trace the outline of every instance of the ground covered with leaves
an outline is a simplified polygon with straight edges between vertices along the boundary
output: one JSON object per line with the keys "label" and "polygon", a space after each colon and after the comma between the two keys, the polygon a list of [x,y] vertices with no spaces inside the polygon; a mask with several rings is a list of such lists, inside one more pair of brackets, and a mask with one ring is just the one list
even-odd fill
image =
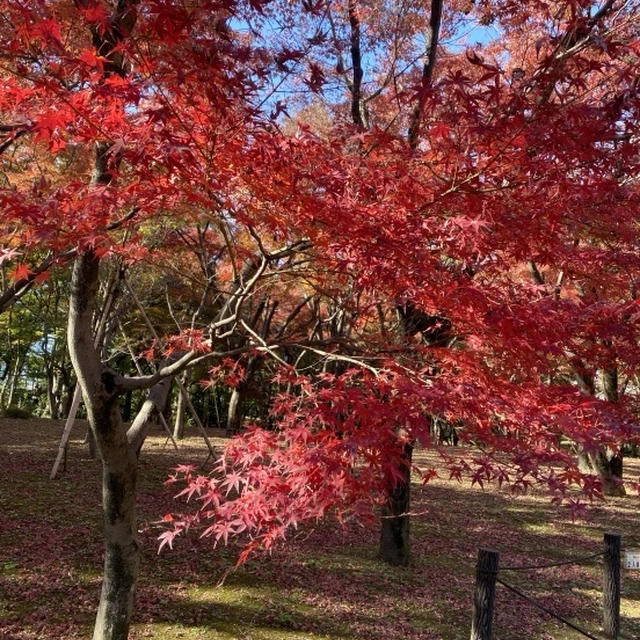
{"label": "ground covered with leaves", "polygon": [[[494,488],[482,489],[440,478],[414,491],[412,533],[412,565],[406,569],[390,569],[376,561],[377,528],[350,526],[343,529],[329,521],[316,531],[302,531],[285,547],[229,574],[223,586],[215,586],[234,562],[234,550],[213,549],[210,540],[181,539],[174,550],[156,554],[161,515],[177,508],[171,497],[175,490],[162,485],[171,468],[180,462],[205,463],[208,451],[196,435],[185,439],[177,453],[159,432],[143,449],[138,506],[143,554],[132,637],[168,640],[353,640],[455,640],[468,638],[475,562],[478,547],[487,546],[500,550],[502,566],[539,564],[586,556],[601,551],[603,531],[619,531],[623,537],[623,549],[640,547],[638,495],[614,499],[593,507],[584,519],[575,520],[540,495],[516,497]],[[69,640],[89,637],[99,594],[102,559],[99,464],[89,458],[83,440],[86,426],[80,422],[74,429],[65,472],[55,481],[48,480],[63,423],[46,420],[0,420],[0,638],[8,640]],[[559,566],[541,571],[501,572],[501,577],[591,632],[600,635],[601,559],[595,558],[582,565]],[[530,638],[573,640],[581,637],[499,586],[497,595],[495,637],[499,640]],[[640,638],[640,571],[622,571],[622,638]],[[627,474],[638,477],[640,466],[636,460],[627,462]],[[419,452],[437,464],[437,456],[431,452]]]}

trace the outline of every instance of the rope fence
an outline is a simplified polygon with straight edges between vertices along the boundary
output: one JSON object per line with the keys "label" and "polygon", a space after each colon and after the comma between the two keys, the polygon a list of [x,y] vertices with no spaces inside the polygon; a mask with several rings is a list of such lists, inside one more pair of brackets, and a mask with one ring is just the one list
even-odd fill
{"label": "rope fence", "polygon": [[497,577],[496,582],[500,584],[510,591],[552,617],[558,620],[567,626],[580,633],[584,636],[592,640],[603,640],[589,633],[589,632],[581,628],[562,616],[551,610],[533,598],[529,596],[517,588],[505,582]]}
{"label": "rope fence", "polygon": [[580,627],[538,601],[521,590],[498,577],[499,571],[526,571],[539,570],[560,566],[584,564],[598,558],[603,557],[603,631],[607,640],[616,640],[620,632],[620,577],[621,539],[619,534],[604,533],[604,551],[564,561],[541,564],[499,567],[499,551],[483,548],[479,549],[476,570],[476,580],[474,592],[471,631],[471,640],[492,640],[492,632],[496,584],[500,585],[512,593],[590,640],[604,640]]}
{"label": "rope fence", "polygon": [[509,566],[500,567],[500,571],[519,571],[543,569],[568,565],[576,565],[583,564],[595,558],[601,557],[604,555],[604,551],[579,558],[571,560],[549,563],[545,564],[533,565]]}

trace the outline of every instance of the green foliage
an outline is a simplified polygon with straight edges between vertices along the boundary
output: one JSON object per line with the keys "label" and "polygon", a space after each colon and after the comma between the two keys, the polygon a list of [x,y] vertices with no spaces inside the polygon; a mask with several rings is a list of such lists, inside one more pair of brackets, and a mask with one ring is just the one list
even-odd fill
{"label": "green foliage", "polygon": [[4,418],[15,419],[30,419],[32,416],[30,412],[22,408],[15,406],[10,406],[0,410],[0,417]]}

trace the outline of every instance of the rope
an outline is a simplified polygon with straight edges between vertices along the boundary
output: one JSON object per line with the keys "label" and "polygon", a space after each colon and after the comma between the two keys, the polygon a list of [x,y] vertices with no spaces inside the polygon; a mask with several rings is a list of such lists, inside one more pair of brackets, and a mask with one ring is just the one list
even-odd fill
{"label": "rope", "polygon": [[559,566],[575,564],[581,564],[581,563],[595,558],[604,555],[605,551],[567,561],[561,561],[552,563],[536,565],[508,566],[501,566],[499,571],[509,570],[516,571],[542,569]]}
{"label": "rope", "polygon": [[515,587],[506,583],[497,577],[496,581],[534,606],[578,632],[591,640],[602,640],[572,623],[567,619],[552,611],[537,601],[527,595]]}

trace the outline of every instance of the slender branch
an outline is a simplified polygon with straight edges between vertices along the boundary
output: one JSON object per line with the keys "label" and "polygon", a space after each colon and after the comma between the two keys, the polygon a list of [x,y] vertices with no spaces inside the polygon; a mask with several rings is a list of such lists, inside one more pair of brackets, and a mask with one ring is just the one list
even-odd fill
{"label": "slender branch", "polygon": [[262,337],[258,334],[246,323],[241,318],[240,323],[249,334],[261,345],[262,349],[266,351],[270,355],[277,361],[285,366],[290,366],[279,356],[275,352],[272,347],[270,347]]}
{"label": "slender branch", "polygon": [[429,45],[426,60],[423,67],[421,93],[413,112],[408,133],[408,141],[410,148],[415,149],[418,145],[421,121],[426,100],[427,90],[431,85],[436,59],[436,55],[439,37],[443,5],[443,0],[432,0],[429,27]]}
{"label": "slender branch", "polygon": [[125,223],[133,218],[140,210],[139,206],[134,206],[130,211],[121,218],[111,223],[106,226],[106,230],[111,231],[119,228]]}
{"label": "slender branch", "polygon": [[304,299],[292,310],[283,323],[275,337],[278,341],[283,335],[289,325],[313,297],[311,294]]}
{"label": "slender branch", "polygon": [[379,371],[373,367],[360,360],[339,354],[332,353],[305,345],[300,344],[298,345],[329,360],[334,360],[347,362],[367,370],[374,374],[377,378]]}
{"label": "slender branch", "polygon": [[[121,323],[118,321],[118,327],[123,338],[130,356],[139,375],[142,376],[143,374],[142,370],[128,338]],[[160,411],[158,415],[163,426],[176,451],[178,451],[178,446],[162,412]],[[132,440],[138,440],[138,437],[132,437]]]}
{"label": "slender branch", "polygon": [[352,92],[352,83],[349,78],[346,71],[340,43],[335,26],[329,4],[327,13],[331,31],[333,43],[336,53],[337,59],[338,57],[337,71],[342,77],[350,92]]}
{"label": "slender branch", "polygon": [[12,133],[0,146],[0,154],[1,154],[12,145],[21,137],[27,133],[30,129],[25,128],[19,129]]}
{"label": "slender branch", "polygon": [[4,124],[0,124],[0,132],[6,133],[25,130],[28,126],[27,123],[22,123]]}
{"label": "slender branch", "polygon": [[176,360],[160,368],[152,374],[143,376],[127,377],[121,376],[117,377],[115,382],[118,388],[124,391],[130,391],[146,389],[150,388],[159,383],[166,378],[174,376],[184,370],[198,355],[195,351],[190,351],[185,353]]}
{"label": "slender branch", "polygon": [[348,11],[350,27],[350,37],[352,68],[352,74],[353,78],[351,86],[351,113],[354,124],[361,127],[366,127],[365,117],[363,117],[363,109],[361,88],[363,76],[360,43],[360,22],[357,7],[356,0],[348,0]]}
{"label": "slender branch", "polygon": [[528,264],[531,275],[535,282],[539,285],[544,285],[546,282],[544,277],[539,270],[536,264],[533,260],[530,260]]}
{"label": "slender branch", "polygon": [[[593,30],[612,10],[615,0],[608,0],[603,5],[586,23],[586,32],[573,27],[567,30],[554,51],[547,66],[539,68],[533,75],[523,93],[529,93],[535,89],[535,82],[538,78],[547,76],[552,71],[561,67],[562,63],[585,48],[594,41]],[[548,102],[556,86],[557,79],[554,75],[544,88],[537,104],[544,104]]]}
{"label": "slender branch", "polygon": [[0,313],[4,311],[10,304],[27,293],[36,282],[39,277],[50,269],[56,262],[60,262],[64,263],[77,255],[77,250],[74,249],[58,255],[52,255],[47,258],[37,266],[26,276],[18,280],[4,290],[0,296]]}
{"label": "slender branch", "polygon": [[594,26],[604,17],[610,12],[613,7],[615,0],[607,0],[599,10],[593,15],[589,21],[590,26]]}
{"label": "slender branch", "polygon": [[[239,283],[234,294],[220,312],[218,320],[209,326],[212,332],[224,326],[237,321],[242,304],[250,294],[271,261],[278,260],[308,248],[312,245],[309,240],[303,239],[272,253],[266,252],[257,268],[254,262],[250,262],[245,268],[249,279],[246,283],[244,276]],[[177,375],[188,366],[207,358],[212,358],[220,355],[215,352],[204,354],[191,350],[178,357],[169,364],[160,368],[151,375],[131,377],[116,376],[116,385],[123,391],[147,389],[159,383],[166,378]],[[130,283],[125,279],[125,283],[153,336],[158,341],[159,337]],[[255,269],[255,271],[249,278],[248,274]],[[221,335],[214,336],[220,340]],[[266,343],[260,346],[265,348]],[[209,340],[209,346],[213,346]]]}
{"label": "slender branch", "polygon": [[145,439],[151,423],[151,418],[155,410],[159,415],[166,404],[171,385],[171,378],[167,377],[155,384],[149,391],[148,395],[130,427],[127,429],[126,436],[129,447],[136,452],[143,443]]}

